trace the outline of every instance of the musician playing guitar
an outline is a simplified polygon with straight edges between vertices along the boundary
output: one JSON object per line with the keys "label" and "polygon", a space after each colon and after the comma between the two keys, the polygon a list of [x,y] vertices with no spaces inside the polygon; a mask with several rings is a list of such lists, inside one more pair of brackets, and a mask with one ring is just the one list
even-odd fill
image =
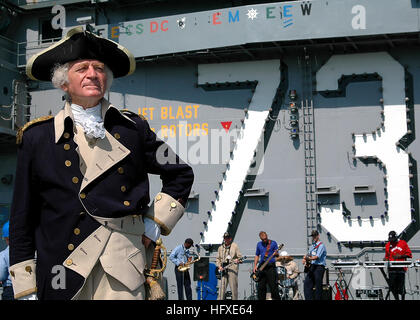
{"label": "musician playing guitar", "polygon": [[[271,298],[274,300],[280,299],[278,285],[278,278],[275,265],[275,256],[278,256],[278,252],[279,248],[275,240],[269,240],[266,232],[262,230],[259,234],[261,241],[257,244],[255,257],[254,260],[254,264],[253,273],[256,274],[258,268],[259,277],[259,281],[257,284],[258,300],[266,300],[267,286],[268,283],[270,290],[271,294]],[[268,259],[268,262],[262,270],[259,269],[259,266],[263,265]]]}
{"label": "musician playing guitar", "polygon": [[[308,254],[305,255],[302,260],[303,265],[305,265],[306,277],[304,281],[304,292],[305,300],[321,300],[322,292],[322,282],[325,269],[327,252],[324,244],[320,240],[320,236],[318,230],[313,230],[311,234],[312,240],[312,245],[309,250]],[[315,292],[312,291],[315,286]]]}
{"label": "musician playing guitar", "polygon": [[224,300],[226,297],[226,293],[227,285],[229,284],[232,294],[232,300],[238,300],[238,275],[239,263],[242,263],[242,255],[237,244],[232,241],[232,237],[229,232],[225,232],[224,237],[223,244],[218,248],[218,252],[216,260],[216,266],[218,269],[221,281],[219,289],[218,300]]}

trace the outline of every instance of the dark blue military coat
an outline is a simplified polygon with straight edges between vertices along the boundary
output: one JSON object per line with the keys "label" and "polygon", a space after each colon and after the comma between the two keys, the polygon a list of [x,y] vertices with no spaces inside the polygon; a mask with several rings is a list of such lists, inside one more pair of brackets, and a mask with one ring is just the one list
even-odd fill
{"label": "dark blue military coat", "polygon": [[[104,117],[104,127],[130,152],[119,161],[110,157],[107,167],[99,169],[98,175],[91,181],[85,181],[80,169],[84,164],[80,162],[76,144],[73,140],[74,134],[74,126],[72,118],[68,116],[61,119],[53,118],[35,123],[26,129],[18,149],[18,155],[15,186],[10,221],[10,261],[11,265],[35,258],[36,251],[36,280],[38,299],[71,299],[84,283],[84,278],[74,271],[66,269],[66,289],[54,289],[51,284],[55,275],[52,271],[55,265],[62,265],[68,254],[101,225],[90,214],[101,217],[112,218],[145,214],[150,200],[148,174],[159,174],[162,180],[162,191],[185,205],[193,182],[192,168],[180,160],[176,154],[160,140],[156,136],[146,121],[134,113],[122,112],[111,106],[107,110]],[[162,163],[156,159],[159,152],[169,159],[175,160],[175,163]],[[57,121],[61,121],[62,130],[57,130]]]}

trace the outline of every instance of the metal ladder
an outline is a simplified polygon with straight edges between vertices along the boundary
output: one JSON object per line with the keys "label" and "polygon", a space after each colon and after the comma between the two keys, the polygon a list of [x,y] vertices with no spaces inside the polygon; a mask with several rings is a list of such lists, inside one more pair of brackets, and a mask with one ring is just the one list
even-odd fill
{"label": "metal ladder", "polygon": [[305,54],[303,58],[302,67],[302,96],[301,107],[303,114],[303,134],[304,140],[305,174],[306,221],[307,241],[308,250],[312,243],[310,236],[311,231],[317,228],[317,207],[316,184],[316,165],[314,133],[314,112],[312,94],[312,73],[310,57],[305,50]]}

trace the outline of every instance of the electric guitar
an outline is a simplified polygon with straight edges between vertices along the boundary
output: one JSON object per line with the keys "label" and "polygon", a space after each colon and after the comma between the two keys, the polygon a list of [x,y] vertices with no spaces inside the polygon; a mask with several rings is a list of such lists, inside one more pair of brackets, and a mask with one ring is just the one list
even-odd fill
{"label": "electric guitar", "polygon": [[310,269],[311,265],[311,259],[310,261],[309,256],[305,256],[305,260],[304,273],[308,273]]}
{"label": "electric guitar", "polygon": [[[313,256],[310,256],[306,255],[304,259],[305,259],[305,263],[304,272],[306,273],[310,271],[311,265],[311,260],[309,258]],[[319,244],[315,246],[313,250],[317,249],[322,243],[321,241]]]}
{"label": "electric guitar", "polygon": [[278,248],[272,254],[256,271],[251,274],[251,278],[256,282],[259,282],[261,279],[261,274],[263,270],[269,262],[274,255],[280,250],[281,250],[284,245],[285,244],[280,244]]}
{"label": "electric guitar", "polygon": [[243,262],[246,258],[246,256],[239,258],[237,263],[233,262],[235,261],[225,264],[222,264],[222,270],[218,270],[220,269],[218,268],[215,269],[216,278],[220,280],[222,276],[226,275],[227,271],[227,268],[234,264],[238,264]]}
{"label": "electric guitar", "polygon": [[341,289],[337,283],[336,281],[335,285],[336,291],[337,289],[335,296],[335,300],[348,300],[348,295],[346,291],[348,290],[344,289]]}

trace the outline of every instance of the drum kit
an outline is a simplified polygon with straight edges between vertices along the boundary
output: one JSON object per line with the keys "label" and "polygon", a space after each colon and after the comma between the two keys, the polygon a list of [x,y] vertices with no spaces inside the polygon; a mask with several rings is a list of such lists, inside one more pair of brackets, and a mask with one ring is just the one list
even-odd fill
{"label": "drum kit", "polygon": [[[281,266],[276,266],[276,270],[278,278],[278,284],[280,299],[283,300],[293,300],[294,296],[293,288],[296,284],[297,278],[293,279],[287,279],[287,271],[285,267]],[[251,295],[245,300],[258,300],[256,285],[256,281],[251,281]],[[301,295],[298,299],[302,299]],[[252,278],[252,272],[251,274],[251,280]]]}
{"label": "drum kit", "polygon": [[288,279],[287,276],[287,271],[285,267],[281,266],[277,266],[276,268],[278,277],[278,283],[279,293],[281,300],[293,300],[294,293],[293,292],[293,288],[295,285],[295,279]]}

